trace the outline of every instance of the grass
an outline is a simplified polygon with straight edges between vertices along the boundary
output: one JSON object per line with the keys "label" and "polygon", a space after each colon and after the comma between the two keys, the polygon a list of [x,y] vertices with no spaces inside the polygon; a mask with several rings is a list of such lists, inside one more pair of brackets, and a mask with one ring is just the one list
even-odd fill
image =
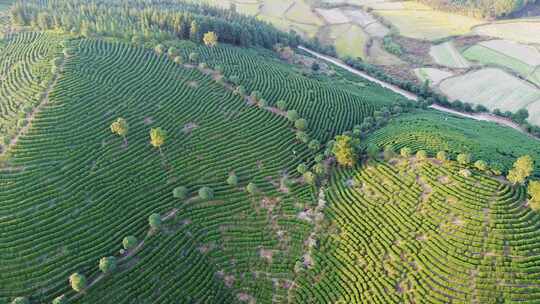
{"label": "grass", "polygon": [[423,84],[426,80],[428,80],[431,86],[436,86],[442,81],[447,78],[452,76],[453,74],[450,72],[433,68],[417,68],[419,69],[415,69],[415,74]]}
{"label": "grass", "polygon": [[540,35],[537,34],[540,32],[540,21],[532,19],[532,20],[505,22],[494,23],[476,27],[473,31],[477,34],[484,35],[505,39],[527,43],[540,43]]}
{"label": "grass", "polygon": [[337,53],[341,56],[347,56],[364,58],[365,54],[364,50],[366,41],[368,37],[360,27],[355,25],[351,25],[348,30],[344,32],[337,38],[335,42],[336,48]]}
{"label": "grass", "polygon": [[463,56],[468,60],[477,62],[483,65],[494,65],[508,68],[526,77],[532,73],[534,69],[534,67],[528,65],[522,61],[481,45],[474,45],[463,52]]}

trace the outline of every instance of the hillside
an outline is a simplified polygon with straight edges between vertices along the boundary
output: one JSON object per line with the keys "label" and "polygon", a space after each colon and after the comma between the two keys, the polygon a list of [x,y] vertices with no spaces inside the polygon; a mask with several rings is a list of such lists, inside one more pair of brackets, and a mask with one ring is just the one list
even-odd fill
{"label": "hillside", "polygon": [[[426,102],[415,102],[295,48],[303,40],[254,18],[177,1],[128,1],[134,8],[125,14],[121,1],[18,1],[8,18],[0,49],[0,133],[4,139],[0,164],[0,303],[312,303],[495,302],[539,302],[539,239],[537,232],[540,219],[528,187],[540,174],[540,142],[523,133],[492,123],[480,122],[426,109]],[[535,164],[522,183],[512,184],[506,177],[518,157],[530,155]],[[340,147],[345,149],[352,166],[341,165]],[[235,40],[242,26],[251,38]],[[430,158],[445,150],[448,160]],[[78,28],[67,26],[79,18],[84,26]],[[411,148],[409,155],[397,156],[403,147]],[[470,152],[469,162],[455,161]],[[142,27],[144,35],[132,34]],[[266,31],[267,39],[256,36]]]}

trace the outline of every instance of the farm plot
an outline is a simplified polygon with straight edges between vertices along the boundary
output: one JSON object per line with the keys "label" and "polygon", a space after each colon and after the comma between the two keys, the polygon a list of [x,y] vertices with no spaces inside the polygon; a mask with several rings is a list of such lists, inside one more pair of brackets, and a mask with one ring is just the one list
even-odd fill
{"label": "farm plot", "polygon": [[455,47],[452,42],[447,42],[440,44],[431,46],[430,55],[437,64],[449,67],[456,68],[468,68],[469,64],[466,59],[462,57],[462,56],[459,52]]}
{"label": "farm plot", "polygon": [[343,12],[341,8],[327,9],[316,8],[315,11],[322,16],[325,21],[329,24],[339,24],[348,23],[351,21],[349,17],[345,14]]}
{"label": "farm plot", "polygon": [[493,23],[474,27],[474,34],[489,36],[502,39],[511,40],[526,43],[540,43],[540,35],[537,34],[540,32],[540,20],[531,19],[522,21]]}
{"label": "farm plot", "polygon": [[430,86],[436,86],[442,81],[447,78],[452,77],[454,74],[451,72],[443,70],[432,68],[419,68],[414,70],[416,75],[422,83],[426,81],[426,80],[430,82]]}
{"label": "farm plot", "polygon": [[263,3],[260,7],[260,14],[263,15],[278,18],[282,18],[286,11],[294,4],[294,0],[278,0],[276,1],[267,1]]}
{"label": "farm plot", "polygon": [[[295,178],[297,164],[313,157],[306,145],[299,143],[285,118],[255,107],[247,106],[245,100],[226,89],[209,75],[175,63],[165,55],[158,56],[152,51],[123,44],[89,40],[72,41],[73,53],[51,95],[49,104],[36,116],[30,129],[13,148],[5,169],[0,170],[0,219],[0,258],[10,263],[0,263],[0,302],[7,303],[16,296],[28,296],[33,303],[51,303],[54,297],[65,293],[72,303],[131,303],[135,300],[143,303],[212,302],[236,302],[240,292],[254,298],[284,298],[288,292],[286,287],[274,289],[274,281],[283,287],[292,277],[292,265],[302,255],[303,245],[311,226],[295,216],[311,198],[309,188],[298,184],[292,185],[289,193],[278,192],[277,185],[285,171]],[[119,257],[118,274],[98,282],[76,301],[68,283],[68,275],[77,271],[91,278],[97,277],[99,257],[111,255]],[[164,215],[177,208],[177,218],[165,223],[163,232],[148,235],[148,216],[154,212]],[[129,258],[120,253],[122,238],[132,234],[145,243],[140,252]],[[179,186],[187,187],[189,197],[196,197],[201,186],[210,186],[215,192],[211,200],[173,198],[173,189]],[[165,129],[168,135],[161,154],[149,144],[149,129],[157,127]],[[125,118],[130,126],[126,144],[111,133],[109,125],[119,117]],[[249,54],[230,48],[223,56],[236,56],[230,62],[251,62]],[[239,177],[239,186],[229,186],[225,181],[232,171]],[[249,196],[244,189],[249,181],[255,183],[260,191]],[[262,249],[273,254],[271,261],[260,254]],[[247,280],[254,272],[265,275]],[[277,90],[266,78],[270,90]]]}
{"label": "farm plot", "polygon": [[[540,101],[540,90],[534,86],[511,75],[503,71],[492,68],[487,68],[472,72],[445,80],[439,85],[439,89],[444,93],[452,100],[459,100],[476,104],[481,104],[491,110],[497,109],[514,112],[522,108],[526,108]],[[530,122],[539,123],[540,116],[540,112],[530,112]]]}
{"label": "farm plot", "polygon": [[434,162],[400,158],[395,165],[379,163],[353,170],[341,170],[334,174],[326,193],[325,217],[333,219],[317,243],[317,250],[313,253],[314,266],[299,278],[295,298],[299,303],[411,303],[425,301],[431,303],[467,302],[487,303],[503,298],[513,302],[534,301],[540,297],[537,285],[540,257],[533,253],[540,249],[540,216],[528,208],[523,208],[524,188],[514,188],[476,172],[469,177],[463,177],[460,173],[461,167],[453,162],[443,166]]}
{"label": "farm plot", "polygon": [[368,37],[367,36],[361,27],[355,25],[351,25],[348,30],[344,32],[337,38],[335,42],[336,50],[341,56],[345,56],[358,57],[363,58],[365,55],[365,44]]}
{"label": "farm plot", "polygon": [[391,5],[401,5],[403,8],[395,9],[378,8],[374,11],[383,17],[393,24],[398,29],[400,34],[404,36],[419,39],[433,40],[456,35],[462,35],[470,32],[472,27],[483,22],[473,18],[434,10],[428,6],[414,2],[398,2]]}
{"label": "farm plot", "polygon": [[[365,117],[373,115],[373,111],[382,107],[390,105],[401,97],[372,83],[366,83],[362,86],[342,88],[336,85],[336,77],[326,77],[319,74],[317,79],[308,78],[293,70],[288,65],[276,60],[274,53],[258,52],[251,50],[240,51],[235,48],[223,46],[215,49],[201,48],[195,50],[201,54],[202,60],[213,66],[221,65],[226,77],[239,76],[240,84],[245,87],[248,94],[253,91],[259,91],[270,106],[275,106],[278,100],[286,101],[289,109],[296,109],[302,118],[306,118],[309,123],[310,134],[322,142],[326,142],[336,135],[352,129],[355,124],[360,124]],[[184,47],[187,55],[190,50]],[[351,78],[357,80],[353,75]]]}
{"label": "farm plot", "polygon": [[535,67],[531,66],[520,60],[514,57],[511,57],[500,52],[482,45],[476,45],[467,49],[463,54],[463,55],[467,60],[477,62],[483,65],[494,65],[508,68],[520,74],[525,77],[527,77],[534,71]]}
{"label": "farm plot", "polygon": [[386,126],[376,131],[368,137],[368,143],[373,143],[381,147],[391,146],[396,151],[404,147],[408,147],[415,151],[424,149],[433,156],[439,151],[446,151],[455,156],[460,153],[470,153],[474,159],[481,159],[501,166],[506,169],[510,169],[516,158],[522,155],[529,154],[535,159],[536,170],[540,170],[540,141],[531,140],[525,135],[515,130],[503,127],[493,123],[477,121],[431,110],[417,113],[404,114],[393,120]]}
{"label": "farm plot", "polygon": [[0,58],[0,138],[0,145],[9,143],[10,139],[15,136],[22,127],[27,123],[27,115],[38,105],[52,75],[52,59],[61,54],[60,38],[53,35],[28,32],[7,36],[4,46],[0,46],[2,54]]}

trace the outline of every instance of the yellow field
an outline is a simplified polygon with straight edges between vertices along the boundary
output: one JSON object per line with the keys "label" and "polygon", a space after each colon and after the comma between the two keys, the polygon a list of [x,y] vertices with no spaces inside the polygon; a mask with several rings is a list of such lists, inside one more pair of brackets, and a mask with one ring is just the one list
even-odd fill
{"label": "yellow field", "polygon": [[335,42],[336,50],[340,56],[344,56],[359,57],[364,58],[365,54],[364,50],[366,41],[368,37],[360,27],[355,25],[351,25],[348,30],[338,37]]}
{"label": "yellow field", "polygon": [[401,4],[404,9],[376,9],[375,12],[391,22],[399,31],[401,35],[408,37],[419,39],[433,40],[456,35],[462,35],[470,32],[473,27],[483,23],[484,21],[464,16],[434,10],[427,6],[416,2],[404,2],[402,3],[393,3],[393,5]]}
{"label": "yellow field", "polygon": [[530,20],[522,20],[514,22],[504,22],[488,24],[474,28],[474,32],[477,34],[484,35],[527,43],[540,43],[540,19],[532,19]]}

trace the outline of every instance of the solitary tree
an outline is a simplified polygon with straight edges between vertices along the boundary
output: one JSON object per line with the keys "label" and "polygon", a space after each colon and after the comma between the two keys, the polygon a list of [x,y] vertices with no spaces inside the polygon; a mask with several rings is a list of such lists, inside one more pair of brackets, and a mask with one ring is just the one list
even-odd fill
{"label": "solitary tree", "polygon": [[52,301],[52,304],[66,304],[67,302],[67,297],[66,299],[65,295],[61,295],[57,297]]}
{"label": "solitary tree", "polygon": [[462,165],[466,165],[470,164],[471,160],[471,158],[470,154],[466,153],[462,153],[458,155],[457,158],[458,163],[460,163]]}
{"label": "solitary tree", "polygon": [[116,259],[114,256],[111,256],[107,257],[102,257],[99,262],[99,269],[104,273],[110,273],[115,271],[117,266]]}
{"label": "solitary tree", "polygon": [[310,171],[308,171],[303,174],[303,178],[304,182],[311,185],[315,184],[316,180],[316,176]]}
{"label": "solitary tree", "polygon": [[298,118],[298,114],[296,110],[290,110],[288,111],[287,112],[287,117],[289,121],[293,122],[297,120]]}
{"label": "solitary tree", "polygon": [[158,230],[161,228],[162,222],[160,215],[156,213],[149,215],[148,221],[150,226],[153,230]]}
{"label": "solitary tree", "polygon": [[25,297],[16,297],[16,299],[15,297],[11,303],[12,304],[28,304],[30,303],[28,299]]}
{"label": "solitary tree", "polygon": [[446,152],[444,151],[439,151],[436,156],[437,159],[442,162],[446,162],[448,160],[448,156]]}
{"label": "solitary tree", "polygon": [[252,183],[250,183],[246,186],[246,190],[249,194],[253,194],[252,195],[257,193],[258,192],[258,188],[257,188],[256,184]]}
{"label": "solitary tree", "polygon": [[322,175],[325,174],[325,166],[323,164],[319,163],[317,164],[315,164],[312,168],[313,172],[318,175]]}
{"label": "solitary tree", "polygon": [[297,166],[297,172],[301,174],[305,173],[308,169],[306,164],[302,163]]}
{"label": "solitary tree", "polygon": [[301,131],[305,130],[307,127],[307,121],[305,119],[301,118],[302,119],[297,119],[294,124],[296,129],[300,130]]}
{"label": "solitary tree", "polygon": [[211,31],[212,32],[206,32],[208,33],[204,34],[203,41],[205,45],[209,47],[213,47],[217,46],[218,42],[218,36],[215,32]]}
{"label": "solitary tree", "polygon": [[513,167],[509,172],[507,179],[514,184],[524,183],[526,179],[530,176],[533,171],[533,166],[534,162],[529,155],[526,155],[521,157],[514,163]]}
{"label": "solitary tree", "polygon": [[127,141],[126,136],[128,132],[128,125],[126,120],[122,118],[119,118],[111,124],[110,128],[112,133],[116,134],[120,136],[124,139],[124,143],[127,144]]}
{"label": "solitary tree", "polygon": [[228,177],[227,180],[227,184],[234,187],[238,185],[238,178],[236,174],[235,173],[231,173]]}
{"label": "solitary tree", "polygon": [[127,236],[123,239],[122,244],[125,250],[130,250],[134,249],[137,244],[137,238],[134,236]]}
{"label": "solitary tree", "polygon": [[404,147],[400,149],[400,155],[403,157],[408,158],[412,155],[412,151],[411,149],[407,147]]}
{"label": "solitary tree", "polygon": [[214,196],[214,194],[212,189],[208,187],[203,187],[199,189],[198,193],[200,198],[204,200],[209,200],[213,198]]}
{"label": "solitary tree", "polygon": [[188,190],[187,188],[183,186],[178,186],[180,187],[176,187],[173,191],[173,197],[175,198],[182,199],[180,200],[186,199],[188,194]]}
{"label": "solitary tree", "polygon": [[535,211],[540,210],[540,181],[530,181],[528,187],[528,193],[531,198],[529,202],[529,206]]}
{"label": "solitary tree", "polygon": [[486,171],[488,168],[488,166],[486,162],[482,160],[479,160],[475,162],[474,165],[478,170],[482,171]]}
{"label": "solitary tree", "polygon": [[316,151],[320,149],[320,142],[318,140],[314,139],[310,141],[308,145],[308,148],[312,150]]}
{"label": "solitary tree", "polygon": [[427,152],[424,150],[419,150],[418,152],[417,150],[416,156],[416,160],[421,161],[422,161],[427,159]]}
{"label": "solitary tree", "polygon": [[356,160],[354,148],[352,144],[352,139],[350,136],[342,135],[338,135],[335,140],[334,144],[332,146],[332,152],[336,158],[339,165],[344,166],[351,167],[356,164]]}
{"label": "solitary tree", "polygon": [[159,149],[159,150],[161,154],[161,147],[164,143],[166,139],[166,132],[160,128],[152,128],[150,132],[150,142],[152,146]]}
{"label": "solitary tree", "polygon": [[77,273],[73,273],[69,278],[69,281],[73,290],[77,292],[85,291],[84,290],[87,285],[87,281],[85,276],[81,274]]}

